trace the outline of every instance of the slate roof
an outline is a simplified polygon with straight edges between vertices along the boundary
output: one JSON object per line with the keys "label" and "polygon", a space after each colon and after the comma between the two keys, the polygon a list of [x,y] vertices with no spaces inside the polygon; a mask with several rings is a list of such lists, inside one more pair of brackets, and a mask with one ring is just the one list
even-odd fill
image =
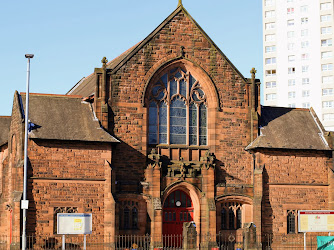
{"label": "slate roof", "polygon": [[[107,142],[120,142],[112,136],[101,127],[98,121],[95,117],[90,103],[84,102],[80,96],[57,95],[39,94],[30,94],[29,103],[29,120],[36,126],[29,134],[29,138],[50,139],[59,140],[82,141]],[[20,93],[23,110],[20,111],[24,114],[26,94],[24,93]]]}
{"label": "slate roof", "polygon": [[261,110],[260,127],[261,133],[245,150],[260,148],[294,149],[331,150],[323,136],[324,130],[315,113],[313,110],[305,109],[288,108],[263,106]]}
{"label": "slate roof", "polygon": [[10,116],[0,116],[0,147],[8,142],[8,136],[10,128],[11,118]]}
{"label": "slate roof", "polygon": [[[80,95],[86,97],[87,97],[94,94],[95,93],[96,77],[96,76],[93,72],[92,74],[88,76],[81,79],[72,89],[67,92],[67,94],[72,95]],[[111,61],[107,63],[107,67],[108,69],[112,69],[118,65],[123,59],[135,49],[138,44],[135,45]]]}
{"label": "slate roof", "polygon": [[[181,3],[177,7],[164,21],[143,40],[107,64],[107,68],[110,69],[113,74],[120,68],[129,60],[153,38],[157,34],[177,15],[182,11],[198,29],[202,34],[209,42],[225,59],[229,63],[232,68],[242,79],[247,80],[236,67],[232,63],[220,49],[211,39],[201,27],[193,18],[187,11]],[[95,90],[95,79],[94,74],[90,75],[90,76],[79,81],[67,94],[87,96],[94,94]]]}

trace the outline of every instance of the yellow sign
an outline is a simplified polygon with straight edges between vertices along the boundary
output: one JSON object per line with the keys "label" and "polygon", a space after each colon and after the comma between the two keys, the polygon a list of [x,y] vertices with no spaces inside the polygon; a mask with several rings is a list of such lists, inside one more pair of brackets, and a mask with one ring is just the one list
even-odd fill
{"label": "yellow sign", "polygon": [[82,219],[74,219],[74,230],[77,231],[81,231],[83,226],[83,222]]}
{"label": "yellow sign", "polygon": [[301,216],[300,219],[300,231],[307,231],[308,229],[308,216]]}

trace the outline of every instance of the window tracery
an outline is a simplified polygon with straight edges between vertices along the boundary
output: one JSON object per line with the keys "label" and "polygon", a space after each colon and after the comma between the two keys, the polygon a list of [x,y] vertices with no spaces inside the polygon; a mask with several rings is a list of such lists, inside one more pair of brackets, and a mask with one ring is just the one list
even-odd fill
{"label": "window tracery", "polygon": [[121,207],[120,226],[120,228],[125,230],[134,229],[138,229],[138,202],[130,201],[121,201],[120,203]]}
{"label": "window tracery", "polygon": [[221,204],[221,230],[234,230],[238,229],[242,227],[242,204],[237,202],[227,202]]}
{"label": "window tracery", "polygon": [[180,67],[176,67],[161,76],[159,80],[154,84],[151,90],[149,100],[149,144],[177,144],[195,146],[207,145],[207,99],[200,83],[194,77],[191,73]]}

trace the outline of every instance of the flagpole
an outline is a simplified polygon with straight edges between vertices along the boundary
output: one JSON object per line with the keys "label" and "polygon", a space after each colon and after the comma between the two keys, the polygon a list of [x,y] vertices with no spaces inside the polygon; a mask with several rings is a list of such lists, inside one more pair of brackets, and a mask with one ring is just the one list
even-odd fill
{"label": "flagpole", "polygon": [[30,60],[35,56],[32,54],[27,54],[24,56],[28,59],[27,64],[27,71],[26,92],[26,96],[25,117],[25,133],[24,154],[24,173],[23,194],[23,198],[21,202],[21,208],[23,211],[23,219],[22,240],[22,250],[26,250],[26,216],[28,207],[27,192],[27,177],[28,157],[27,153],[28,143],[28,134],[29,116],[28,118],[29,112],[29,93],[30,71]]}

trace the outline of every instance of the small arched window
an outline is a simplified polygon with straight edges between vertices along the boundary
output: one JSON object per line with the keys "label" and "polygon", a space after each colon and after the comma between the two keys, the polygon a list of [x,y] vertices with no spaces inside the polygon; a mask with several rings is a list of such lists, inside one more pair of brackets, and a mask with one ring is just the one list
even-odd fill
{"label": "small arched window", "polygon": [[296,211],[294,210],[290,210],[288,211],[287,212],[287,232],[288,234],[292,234],[296,233],[296,217],[297,217],[296,215]]}
{"label": "small arched window", "polygon": [[164,74],[153,86],[150,93],[149,102],[149,144],[175,144],[195,146],[207,145],[207,109],[206,96],[199,82],[193,77],[191,73],[182,68],[178,67],[171,70]]}

